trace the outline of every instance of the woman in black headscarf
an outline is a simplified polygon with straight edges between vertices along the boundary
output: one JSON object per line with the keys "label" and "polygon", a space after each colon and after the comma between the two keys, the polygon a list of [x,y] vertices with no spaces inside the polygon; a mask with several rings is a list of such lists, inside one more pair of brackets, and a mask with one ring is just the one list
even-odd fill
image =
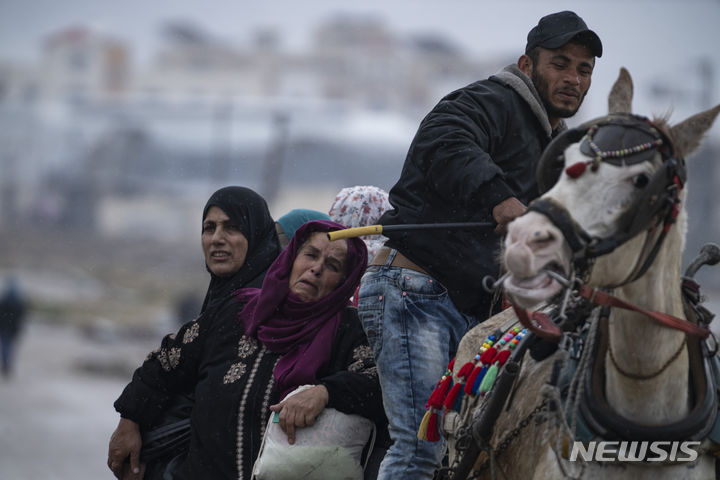
{"label": "woman in black headscarf", "polygon": [[[235,316],[231,293],[240,288],[261,287],[266,271],[281,251],[274,223],[264,199],[251,189],[235,186],[229,186],[216,191],[208,200],[203,210],[201,240],[206,266],[211,278],[199,317],[191,322],[210,321],[215,317],[231,314]],[[155,454],[156,460],[150,462],[145,478],[161,478],[167,462],[174,453],[165,451],[172,442],[165,441],[162,432],[169,431],[186,432],[189,427],[188,418],[195,402],[191,390],[165,395],[162,407],[158,404],[142,409],[147,411],[158,410],[155,415],[158,419],[153,428],[143,429],[143,433],[158,438],[158,442],[147,442]],[[149,397],[150,393],[143,391],[140,387],[140,397]],[[161,352],[152,352],[149,358],[158,355],[165,360]],[[182,433],[170,438],[182,438]]]}
{"label": "woman in black headscarf", "polygon": [[202,306],[201,313],[208,308],[215,307],[237,289],[252,287],[257,288],[261,287],[265,272],[281,251],[275,227],[275,223],[270,214],[265,200],[253,190],[244,187],[230,186],[216,191],[210,198],[203,209],[202,244],[207,269],[211,276],[211,281]]}

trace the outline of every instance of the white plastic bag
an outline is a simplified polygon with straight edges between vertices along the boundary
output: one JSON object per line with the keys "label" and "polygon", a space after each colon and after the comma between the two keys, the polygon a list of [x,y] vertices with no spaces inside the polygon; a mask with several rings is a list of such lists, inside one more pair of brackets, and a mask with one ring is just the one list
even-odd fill
{"label": "white plastic bag", "polygon": [[[346,414],[331,408],[325,408],[317,418],[314,426],[295,429],[295,443],[290,445],[279,424],[273,422],[274,413],[268,422],[260,452],[253,469],[253,478],[259,480],[314,480],[363,480],[362,452],[372,435],[374,441],[375,427],[372,421],[361,416]],[[292,392],[289,396],[313,386],[305,384]]]}

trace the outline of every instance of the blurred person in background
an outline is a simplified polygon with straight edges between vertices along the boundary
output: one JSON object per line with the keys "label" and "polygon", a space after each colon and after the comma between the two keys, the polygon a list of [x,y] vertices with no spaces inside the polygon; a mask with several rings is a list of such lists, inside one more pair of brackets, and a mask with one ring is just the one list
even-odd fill
{"label": "blurred person in background", "polygon": [[0,348],[2,360],[2,375],[7,378],[13,373],[14,365],[15,351],[27,310],[27,301],[20,288],[19,282],[13,275],[6,278],[2,296],[0,299]]}
{"label": "blurred person in background", "polygon": [[294,209],[276,220],[276,229],[281,248],[285,248],[294,235],[298,228],[308,221],[317,220],[332,220],[329,216],[319,211],[308,209]]}
{"label": "blurred person in background", "polygon": [[[294,442],[296,428],[312,425],[316,416],[326,407],[363,416],[381,424],[385,421],[378,378],[371,352],[355,309],[347,303],[366,267],[367,255],[364,243],[357,238],[330,242],[326,232],[344,228],[339,224],[319,221],[304,224],[269,268],[261,289],[242,289],[216,307],[209,306],[198,319],[185,325],[175,335],[168,335],[135,373],[115,405],[122,418],[110,441],[108,465],[118,478],[140,478],[144,472],[139,460],[141,448],[140,426],[151,425],[162,412],[170,393],[192,389],[197,397],[192,412],[189,450],[172,479],[250,479],[253,465],[261,446],[264,428],[271,412],[278,412],[280,427],[287,433],[289,444]],[[302,384],[314,386],[286,399],[286,395]],[[208,268],[216,269],[214,262]]]}
{"label": "blurred person in background", "polygon": [[[376,224],[384,212],[393,209],[388,199],[388,193],[382,189],[374,186],[353,186],[341,189],[336,196],[329,211],[330,219],[348,228],[367,226]],[[368,261],[371,262],[379,249],[383,246],[387,238],[381,235],[369,235],[360,237],[365,243],[368,250]]]}

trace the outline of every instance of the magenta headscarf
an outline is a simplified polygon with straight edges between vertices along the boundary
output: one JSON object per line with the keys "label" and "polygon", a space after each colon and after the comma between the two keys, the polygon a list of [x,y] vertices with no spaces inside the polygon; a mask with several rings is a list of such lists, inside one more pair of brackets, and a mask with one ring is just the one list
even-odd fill
{"label": "magenta headscarf", "polygon": [[283,355],[274,369],[276,388],[283,398],[299,385],[317,384],[317,372],[329,362],[333,343],[344,309],[350,305],[349,299],[354,292],[367,266],[367,252],[364,242],[358,238],[347,239],[346,280],[327,296],[313,302],[303,302],[289,290],[289,277],[299,248],[313,232],[326,232],[344,229],[342,225],[329,221],[310,221],[299,228],[287,246],[268,269],[261,289],[242,289],[235,292],[235,296],[246,305],[240,313],[239,318],[247,336],[259,339],[270,350]]}

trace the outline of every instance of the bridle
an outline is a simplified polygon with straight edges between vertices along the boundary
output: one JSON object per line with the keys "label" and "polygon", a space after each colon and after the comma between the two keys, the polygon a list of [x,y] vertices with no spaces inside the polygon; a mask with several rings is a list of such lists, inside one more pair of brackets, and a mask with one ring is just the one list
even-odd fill
{"label": "bridle", "polygon": [[[602,161],[617,166],[626,166],[652,160],[657,152],[661,153],[662,165],[653,175],[630,207],[619,218],[616,231],[607,238],[593,237],[578,224],[564,207],[550,199],[539,198],[529,205],[528,210],[543,214],[559,229],[572,252],[570,281],[553,271],[545,271],[561,283],[566,289],[560,311],[562,315],[571,293],[593,304],[626,309],[642,313],[664,325],[706,339],[710,333],[708,329],[667,314],[647,310],[619,299],[600,289],[587,287],[580,279],[588,277],[595,258],[609,253],[643,231],[648,231],[647,241],[651,240],[657,227],[662,226],[651,247],[646,245],[633,271],[623,284],[631,282],[642,276],[654,261],[669,230],[675,222],[679,212],[679,196],[686,179],[685,159],[678,155],[669,137],[645,117],[623,113],[609,115],[586,123],[559,136],[548,146],[538,164],[538,184],[542,194],[558,180],[564,166],[564,151],[572,143],[580,142],[580,150],[591,159],[573,164],[564,169],[566,174],[572,178],[577,178],[588,171],[595,172]],[[563,330],[544,313],[527,311],[513,305],[521,322],[538,336],[558,342],[563,336]],[[615,147],[619,140],[621,148],[607,149],[609,145]]]}
{"label": "bridle", "polygon": [[[564,166],[564,148],[579,140],[581,152],[592,157],[586,162],[579,162],[566,168],[565,173],[572,178],[577,178],[585,173],[588,165],[591,171],[596,171],[600,163],[608,163],[617,166],[626,166],[652,160],[656,151],[661,153],[662,165],[653,175],[634,202],[618,219],[616,231],[610,237],[604,238],[593,237],[578,225],[565,208],[549,199],[538,198],[529,205],[528,210],[546,215],[562,233],[572,251],[574,268],[582,273],[593,259],[611,252],[641,232],[655,227],[662,223],[662,230],[643,262],[627,282],[633,281],[643,275],[652,263],[659,250],[668,231],[675,221],[679,211],[679,196],[687,176],[685,162],[676,152],[671,140],[647,118],[630,114],[611,114],[563,133],[551,143],[539,161],[538,170],[538,183],[542,193],[548,190],[557,180],[560,174],[559,166]],[[612,137],[616,141],[619,136],[623,148],[612,150],[602,150],[598,143],[607,145]]]}

